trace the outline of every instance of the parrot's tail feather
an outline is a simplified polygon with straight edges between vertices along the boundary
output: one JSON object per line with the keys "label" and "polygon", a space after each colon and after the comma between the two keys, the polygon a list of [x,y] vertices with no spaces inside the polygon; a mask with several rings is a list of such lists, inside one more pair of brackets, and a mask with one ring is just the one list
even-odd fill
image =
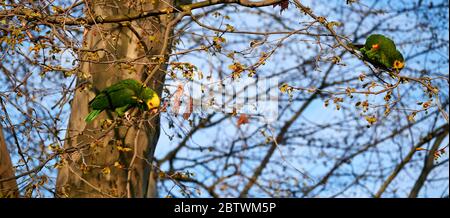
{"label": "parrot's tail feather", "polygon": [[85,119],[86,122],[90,122],[96,118],[101,111],[102,110],[95,110],[91,111]]}
{"label": "parrot's tail feather", "polygon": [[349,43],[348,46],[354,49],[357,49],[358,50],[364,47],[364,45],[362,44],[357,44]]}

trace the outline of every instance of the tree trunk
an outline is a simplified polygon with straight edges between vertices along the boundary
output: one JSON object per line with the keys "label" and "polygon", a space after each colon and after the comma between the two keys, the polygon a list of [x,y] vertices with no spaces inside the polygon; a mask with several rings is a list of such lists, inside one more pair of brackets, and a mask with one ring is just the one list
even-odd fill
{"label": "tree trunk", "polygon": [[[9,153],[7,148],[5,139],[3,133],[3,129],[1,125],[0,126],[0,180],[11,178],[15,176]],[[0,198],[7,197],[17,197],[19,196],[17,184],[15,179],[11,179],[6,181],[0,182]]]}
{"label": "tree trunk", "polygon": [[[159,115],[137,112],[133,117],[138,118],[136,122],[118,121],[114,113],[103,111],[93,122],[86,124],[84,120],[89,112],[88,104],[98,91],[119,81],[128,78],[144,81],[149,77],[147,85],[161,95],[165,74],[167,56],[171,43],[170,36],[173,30],[173,25],[169,25],[174,15],[164,15],[160,16],[144,18],[127,22],[92,25],[84,34],[83,48],[94,52],[84,52],[79,54],[79,59],[86,60],[80,64],[80,73],[76,91],[71,106],[71,114],[69,122],[65,148],[79,148],[74,152],[63,155],[63,166],[58,173],[57,182],[57,197],[155,197],[155,191],[148,188],[154,188],[154,181],[149,184],[151,165],[153,155],[159,136]],[[124,15],[168,7],[165,2],[148,0],[142,1],[124,0],[120,1],[108,0],[87,1],[85,16],[99,20],[111,18],[120,15]],[[115,120],[117,125],[108,126],[104,119]],[[131,148],[130,152],[120,148]]]}

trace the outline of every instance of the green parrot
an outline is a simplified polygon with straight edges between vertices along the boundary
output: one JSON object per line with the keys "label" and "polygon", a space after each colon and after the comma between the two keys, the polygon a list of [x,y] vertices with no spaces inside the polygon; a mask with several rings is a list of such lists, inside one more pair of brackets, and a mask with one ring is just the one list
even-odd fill
{"label": "green parrot", "polygon": [[108,87],[103,90],[98,94],[89,102],[89,106],[92,110],[85,119],[86,122],[90,122],[96,118],[102,111],[107,109],[115,111],[119,116],[123,116],[127,110],[136,107],[142,110],[151,110],[159,107],[160,103],[160,99],[156,92],[137,81],[133,79],[127,79],[118,82]]}
{"label": "green parrot", "polygon": [[379,34],[371,34],[366,40],[365,45],[358,45],[352,44],[353,47],[358,49],[363,55],[364,59],[376,67],[384,70],[390,72],[394,71],[394,72],[398,73],[404,68],[405,64],[403,56],[400,51],[397,50],[394,42],[389,38],[383,35]]}

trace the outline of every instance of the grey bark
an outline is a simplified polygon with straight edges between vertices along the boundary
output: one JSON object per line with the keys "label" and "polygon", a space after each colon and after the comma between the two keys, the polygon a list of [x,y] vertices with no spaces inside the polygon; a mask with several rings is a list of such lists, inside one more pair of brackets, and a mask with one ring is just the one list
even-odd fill
{"label": "grey bark", "polygon": [[0,183],[0,198],[7,197],[18,197],[19,195],[17,184],[15,179],[10,179],[9,178],[13,178],[15,174],[13,166],[10,157],[9,153],[7,148],[6,141],[3,134],[3,128],[0,124],[0,180],[5,179],[9,179],[9,180],[4,181]]}

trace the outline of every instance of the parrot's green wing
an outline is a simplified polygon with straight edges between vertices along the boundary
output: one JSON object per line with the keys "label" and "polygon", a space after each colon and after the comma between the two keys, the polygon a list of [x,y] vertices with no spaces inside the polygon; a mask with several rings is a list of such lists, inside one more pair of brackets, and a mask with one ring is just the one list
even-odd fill
{"label": "parrot's green wing", "polygon": [[364,49],[367,51],[372,49],[374,45],[378,44],[380,50],[391,50],[395,51],[396,47],[394,42],[389,38],[383,35],[379,34],[373,34],[368,37],[364,46]]}
{"label": "parrot's green wing", "polygon": [[398,52],[396,48],[395,43],[389,38],[383,35],[379,34],[373,34],[368,37],[364,46],[360,50],[366,60],[375,66],[379,68],[388,69],[392,68],[394,64],[394,55]]}
{"label": "parrot's green wing", "polygon": [[126,79],[128,80],[123,80],[102,90],[89,104],[89,105],[92,110],[85,120],[88,122],[92,121],[102,111],[107,109],[114,110],[121,116],[130,108],[139,104],[141,100],[139,100],[138,96],[138,92],[142,87],[141,83],[131,79]]}
{"label": "parrot's green wing", "polygon": [[125,88],[122,88],[118,89],[112,89],[106,90],[99,94],[91,103],[91,108],[99,110],[110,109],[114,110],[116,108],[126,106],[124,105],[134,104],[137,102],[136,98],[136,94],[133,90]]}
{"label": "parrot's green wing", "polygon": [[142,83],[138,82],[137,80],[131,79],[127,79],[120,81],[115,84],[124,87],[125,87],[132,90],[136,92],[138,92],[138,90],[142,89],[143,86]]}

